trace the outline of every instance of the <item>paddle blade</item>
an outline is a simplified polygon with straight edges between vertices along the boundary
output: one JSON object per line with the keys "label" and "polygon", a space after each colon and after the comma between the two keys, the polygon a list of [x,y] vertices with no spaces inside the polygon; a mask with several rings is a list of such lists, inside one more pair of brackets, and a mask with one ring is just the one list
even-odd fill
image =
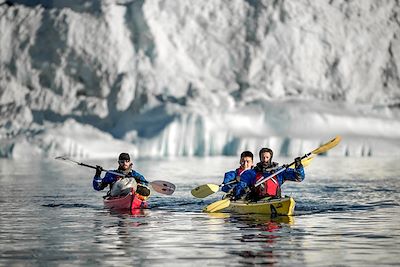
{"label": "paddle blade", "polygon": [[325,152],[334,147],[341,141],[341,137],[339,136],[337,136],[328,142],[320,146],[320,147],[316,149],[311,152],[313,154],[320,154]]}
{"label": "paddle blade", "polygon": [[149,183],[154,191],[155,191],[161,194],[171,195],[174,193],[175,189],[176,188],[174,184],[171,183],[166,181],[157,180]]}
{"label": "paddle blade", "polygon": [[[315,157],[307,157],[309,158],[305,158],[301,160],[301,162],[303,166],[304,167],[308,166],[314,158]],[[295,166],[295,164],[293,164],[288,167],[290,168],[294,168]]]}
{"label": "paddle blade", "polygon": [[199,198],[204,198],[210,195],[219,191],[219,186],[215,184],[204,184],[206,185],[201,185],[191,190],[191,193],[194,197]]}
{"label": "paddle blade", "polygon": [[226,199],[220,200],[213,203],[212,203],[203,209],[204,212],[210,212],[208,213],[216,212],[222,210],[226,208],[230,205],[230,199],[228,198]]}

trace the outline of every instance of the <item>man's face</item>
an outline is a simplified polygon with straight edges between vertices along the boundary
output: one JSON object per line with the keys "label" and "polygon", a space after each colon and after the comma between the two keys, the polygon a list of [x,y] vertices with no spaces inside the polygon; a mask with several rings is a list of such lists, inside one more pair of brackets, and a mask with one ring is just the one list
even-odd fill
{"label": "man's face", "polygon": [[241,168],[245,170],[250,169],[251,169],[252,165],[253,165],[253,161],[251,157],[242,157],[240,160],[240,164]]}
{"label": "man's face", "polygon": [[118,162],[120,166],[120,167],[122,170],[126,170],[130,167],[131,163],[131,161],[129,160],[119,160]]}
{"label": "man's face", "polygon": [[264,152],[263,154],[262,152],[260,159],[263,164],[268,164],[270,162],[271,158],[271,154],[268,152]]}

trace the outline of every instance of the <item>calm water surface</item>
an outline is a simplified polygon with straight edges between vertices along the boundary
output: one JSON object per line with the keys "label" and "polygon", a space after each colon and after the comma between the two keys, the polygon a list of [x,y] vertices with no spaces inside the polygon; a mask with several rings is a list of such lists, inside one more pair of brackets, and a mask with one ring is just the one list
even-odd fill
{"label": "calm water surface", "polygon": [[[135,161],[135,168],[150,180],[166,180],[177,184],[177,190],[171,197],[154,193],[150,199],[150,209],[133,214],[113,213],[103,208],[102,199],[103,192],[97,192],[92,189],[91,184],[94,172],[90,169],[53,160],[39,161],[22,161],[0,160],[0,266],[74,266],[78,265],[161,266],[239,266],[246,265],[289,266],[398,266],[400,261],[400,159],[374,158],[317,158],[306,170],[306,180],[302,183],[285,183],[283,193],[294,197],[297,202],[295,216],[273,218],[257,215],[250,216],[223,214],[205,214],[200,211],[204,206],[219,199],[222,194],[215,194],[204,199],[195,199],[189,192],[195,186],[206,183],[220,183],[225,170],[236,168],[237,158],[224,158],[149,160]],[[115,168],[114,161],[90,161],[83,162],[101,165],[106,168]],[[292,159],[280,158],[279,162],[286,163]]]}

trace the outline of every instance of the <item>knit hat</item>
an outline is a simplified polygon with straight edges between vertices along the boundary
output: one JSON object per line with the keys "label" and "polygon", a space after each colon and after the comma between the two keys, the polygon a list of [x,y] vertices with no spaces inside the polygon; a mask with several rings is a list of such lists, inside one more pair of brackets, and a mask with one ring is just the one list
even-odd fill
{"label": "knit hat", "polygon": [[128,153],[121,153],[119,156],[118,160],[126,160],[130,161],[130,157]]}

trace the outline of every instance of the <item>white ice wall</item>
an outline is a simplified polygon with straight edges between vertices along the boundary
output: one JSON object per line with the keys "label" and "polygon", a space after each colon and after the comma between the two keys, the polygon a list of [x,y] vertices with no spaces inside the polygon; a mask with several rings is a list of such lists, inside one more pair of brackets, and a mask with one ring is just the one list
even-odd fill
{"label": "white ice wall", "polygon": [[24,156],[22,145],[28,155],[53,156],[61,153],[83,157],[112,157],[125,147],[134,154],[155,156],[239,154],[244,148],[256,151],[262,146],[271,146],[283,154],[294,155],[337,134],[344,135],[343,148],[331,152],[342,155],[398,155],[400,143],[399,124],[400,90],[400,43],[399,2],[390,0],[324,1],[273,1],[269,0],[197,1],[139,1],[117,0],[89,1],[15,0],[0,2],[0,156],[17,158]]}

